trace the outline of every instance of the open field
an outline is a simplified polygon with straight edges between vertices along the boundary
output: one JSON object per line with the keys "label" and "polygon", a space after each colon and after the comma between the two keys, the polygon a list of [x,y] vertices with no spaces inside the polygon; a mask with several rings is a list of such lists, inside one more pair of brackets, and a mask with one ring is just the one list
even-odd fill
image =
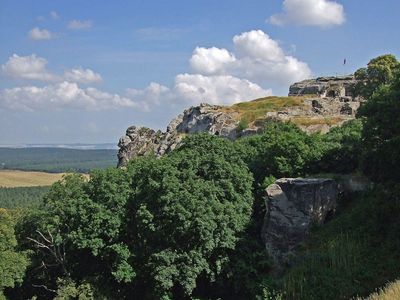
{"label": "open field", "polygon": [[0,170],[0,187],[21,187],[44,186],[48,186],[61,179],[65,173],[54,173],[36,172],[32,172],[9,170]]}

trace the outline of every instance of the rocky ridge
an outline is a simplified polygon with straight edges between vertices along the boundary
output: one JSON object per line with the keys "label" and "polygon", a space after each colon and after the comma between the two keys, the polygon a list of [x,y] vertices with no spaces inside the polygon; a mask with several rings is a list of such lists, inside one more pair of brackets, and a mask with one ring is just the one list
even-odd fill
{"label": "rocky ridge", "polygon": [[120,149],[118,155],[119,161],[118,165],[123,166],[134,157],[150,154],[159,156],[169,152],[176,148],[187,134],[192,134],[200,132],[204,132],[232,139],[261,132],[266,120],[273,119],[292,122],[308,133],[319,132],[325,133],[332,127],[340,125],[348,120],[353,119],[362,99],[353,96],[353,87],[356,81],[352,75],[344,77],[322,77],[315,79],[302,81],[291,85],[289,89],[289,97],[268,97],[240,103],[230,106],[209,105],[205,103],[189,108],[170,122],[165,132],[156,131],[149,128],[132,126],[128,128],[125,135],[120,138],[118,145]]}

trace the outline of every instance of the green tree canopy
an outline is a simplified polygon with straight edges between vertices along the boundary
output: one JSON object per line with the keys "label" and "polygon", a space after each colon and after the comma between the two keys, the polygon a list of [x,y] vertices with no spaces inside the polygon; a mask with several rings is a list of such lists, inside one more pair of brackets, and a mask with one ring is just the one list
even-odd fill
{"label": "green tree canopy", "polygon": [[28,262],[27,256],[23,253],[16,251],[17,241],[14,232],[14,222],[9,212],[5,209],[0,208],[0,299],[5,299],[3,292],[5,288],[12,288],[21,283],[23,279]]}
{"label": "green tree canopy", "polygon": [[308,162],[314,159],[316,154],[313,145],[313,137],[308,135],[302,131],[295,125],[291,123],[287,123],[272,121],[266,124],[264,132],[261,134],[243,138],[237,141],[239,150],[242,151],[242,156],[252,171],[257,182],[261,182],[266,177],[272,175],[277,178],[282,177],[300,176],[304,173]]}
{"label": "green tree canopy", "polygon": [[360,158],[362,151],[361,137],[362,127],[362,122],[358,119],[357,119],[346,122],[341,126],[333,128],[326,134],[318,134],[314,136],[314,144],[315,160],[310,161],[308,170],[312,173],[349,173],[353,172],[359,168]]}
{"label": "green tree canopy", "polygon": [[400,72],[396,72],[390,85],[381,85],[373,95],[359,110],[359,114],[363,119],[364,125],[362,135],[364,152],[363,150],[362,165],[363,171],[374,180],[380,182],[390,181],[391,182],[400,182],[400,86]]}
{"label": "green tree canopy", "polygon": [[228,258],[228,252],[235,248],[240,233],[244,230],[250,219],[253,200],[251,190],[252,176],[232,142],[218,137],[202,134],[186,138],[182,147],[171,154],[158,159],[149,157],[133,160],[126,170],[112,169],[93,173],[88,183],[79,175],[65,177],[64,181],[54,185],[44,201],[43,212],[25,220],[23,235],[31,237],[31,248],[42,243],[51,248],[48,252],[37,251],[38,261],[57,269],[49,288],[57,289],[56,277],[71,278],[77,287],[87,282],[98,289],[108,288],[113,297],[132,299],[164,299],[189,297],[199,281],[211,282],[222,269]]}
{"label": "green tree canopy", "polygon": [[388,84],[394,77],[395,72],[400,68],[400,64],[397,60],[395,56],[390,54],[385,54],[387,55],[382,55],[370,60],[366,68],[362,68],[358,69],[355,73],[355,78],[359,80],[355,88],[356,95],[359,95],[367,99],[372,96],[373,92],[382,84]]}

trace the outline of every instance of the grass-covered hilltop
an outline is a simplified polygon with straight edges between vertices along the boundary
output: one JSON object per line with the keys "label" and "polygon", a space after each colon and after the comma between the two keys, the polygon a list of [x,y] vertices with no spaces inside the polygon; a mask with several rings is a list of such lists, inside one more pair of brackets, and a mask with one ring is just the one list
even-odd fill
{"label": "grass-covered hilltop", "polygon": [[[120,141],[119,165],[124,167],[92,171],[89,178],[78,174],[68,175],[51,187],[44,196],[29,206],[26,200],[15,206],[3,199],[0,214],[0,299],[179,299],[253,299],[257,300],[290,299],[399,299],[400,257],[400,64],[393,55],[384,55],[373,59],[350,78],[335,85],[335,78],[299,83],[293,86],[288,97],[269,97],[228,107],[203,105],[186,111],[170,123],[166,132],[155,132],[148,128],[130,127]],[[299,182],[328,183],[336,192],[337,201],[318,222],[310,222],[302,239],[291,244],[291,248],[279,257],[270,251],[265,236],[272,233],[283,234],[284,225],[296,222],[294,213],[272,228],[265,224],[283,201],[317,198],[321,212],[328,194],[321,188],[284,194],[275,194],[279,182],[283,190],[291,181],[276,179],[302,177]],[[364,183],[362,188],[347,189],[343,187],[349,178],[353,187],[357,177]],[[283,235],[290,243],[293,231]],[[310,208],[303,206],[301,218]]]}

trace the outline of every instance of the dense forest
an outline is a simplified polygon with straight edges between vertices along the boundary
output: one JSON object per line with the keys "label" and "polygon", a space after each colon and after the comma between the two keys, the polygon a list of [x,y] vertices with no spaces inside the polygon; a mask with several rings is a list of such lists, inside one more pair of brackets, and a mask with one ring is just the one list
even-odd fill
{"label": "dense forest", "polygon": [[[400,277],[400,184],[400,64],[393,55],[384,55],[371,60],[367,67],[357,71],[356,76],[362,83],[354,89],[367,100],[358,112],[358,118],[332,130],[326,134],[306,134],[293,124],[274,121],[267,122],[263,133],[241,138],[235,141],[205,134],[187,136],[180,147],[160,158],[149,156],[133,159],[125,169],[111,168],[93,171],[89,180],[78,174],[67,176],[64,180],[53,185],[37,208],[0,210],[0,298],[15,299],[346,299],[365,297],[387,283]],[[276,274],[261,239],[260,232],[265,212],[264,189],[278,177],[314,176],[321,173],[337,174],[362,173],[375,184],[368,192],[343,196],[336,216],[324,226],[314,228],[309,239],[302,244],[292,266]]]}
{"label": "dense forest", "polygon": [[51,188],[47,186],[38,186],[36,187],[26,187],[4,188],[0,188],[0,208],[14,209],[15,208],[31,208],[38,207],[42,202],[43,197]]}
{"label": "dense forest", "polygon": [[57,173],[75,171],[75,172],[86,173],[93,169],[112,167],[117,165],[117,150],[107,149],[84,150],[57,148],[0,148],[0,169],[22,170],[29,171],[40,171]]}

